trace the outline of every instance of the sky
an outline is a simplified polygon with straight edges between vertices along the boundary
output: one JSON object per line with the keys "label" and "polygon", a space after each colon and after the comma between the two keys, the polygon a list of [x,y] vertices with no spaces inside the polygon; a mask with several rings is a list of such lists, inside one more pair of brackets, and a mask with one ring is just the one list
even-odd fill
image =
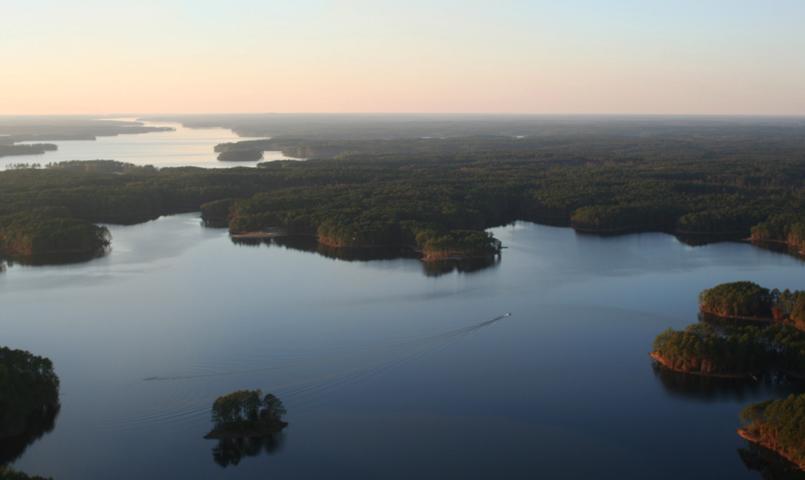
{"label": "sky", "polygon": [[223,112],[437,112],[583,114],[694,114],[805,115],[805,0],[534,0],[530,1],[376,0],[3,0],[0,6],[0,114],[216,113]]}

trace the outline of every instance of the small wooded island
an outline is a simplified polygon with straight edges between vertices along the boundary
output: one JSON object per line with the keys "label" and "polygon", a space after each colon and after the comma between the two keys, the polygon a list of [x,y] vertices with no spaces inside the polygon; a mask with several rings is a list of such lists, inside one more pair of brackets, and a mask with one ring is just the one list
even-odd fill
{"label": "small wooded island", "polygon": [[55,151],[58,149],[57,145],[49,143],[21,144],[0,144],[0,157],[9,156],[40,155],[50,151]]}
{"label": "small wooded island", "polygon": [[272,394],[263,395],[260,390],[240,390],[215,399],[212,409],[212,420],[215,427],[204,437],[208,439],[231,439],[272,436],[282,430],[289,424],[282,419],[286,412],[285,408],[281,401]]}
{"label": "small wooded island", "polygon": [[263,152],[259,150],[231,150],[229,151],[223,151],[219,153],[217,158],[219,161],[232,162],[245,162],[258,161],[263,158]]}
{"label": "small wooded island", "polygon": [[733,282],[719,285],[701,292],[699,306],[705,320],[711,320],[692,325],[682,331],[666,330],[655,339],[651,355],[653,359],[666,368],[683,373],[740,378],[755,376],[771,370],[779,371],[794,377],[805,377],[805,292],[770,290],[751,282]]}

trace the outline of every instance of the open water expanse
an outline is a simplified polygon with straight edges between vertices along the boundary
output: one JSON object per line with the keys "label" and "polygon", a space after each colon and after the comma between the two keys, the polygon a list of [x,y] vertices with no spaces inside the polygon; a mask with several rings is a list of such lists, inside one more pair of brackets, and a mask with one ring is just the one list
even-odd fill
{"label": "open water expanse", "polygon": [[[744,479],[761,477],[745,465],[739,451],[747,445],[735,434],[740,409],[748,403],[787,394],[787,388],[758,384],[712,384],[655,371],[648,356],[654,336],[668,327],[681,328],[697,320],[697,292],[723,281],[751,280],[768,287],[805,289],[802,261],[736,242],[692,248],[663,233],[605,237],[577,235],[570,229],[520,223],[491,230],[507,247],[498,263],[471,273],[450,272],[436,275],[415,259],[346,261],[275,245],[247,246],[232,244],[225,230],[205,229],[193,214],[173,216],[134,226],[112,226],[113,246],[110,255],[82,264],[42,267],[10,266],[0,277],[2,343],[52,358],[61,381],[62,408],[51,431],[32,443],[14,464],[17,469],[62,480],[167,478],[391,478]],[[248,387],[276,394],[287,406],[289,427],[274,441],[213,455],[218,442],[202,438],[210,428],[210,407],[216,396]]]}

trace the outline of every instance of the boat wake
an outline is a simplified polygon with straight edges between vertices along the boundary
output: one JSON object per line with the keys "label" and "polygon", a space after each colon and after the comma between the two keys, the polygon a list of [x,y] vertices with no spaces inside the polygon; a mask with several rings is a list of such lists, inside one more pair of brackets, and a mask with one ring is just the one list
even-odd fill
{"label": "boat wake", "polygon": [[[263,391],[274,393],[296,412],[312,406],[324,400],[329,392],[342,387],[365,381],[440,350],[444,349],[465,338],[510,317],[512,313],[506,313],[488,320],[430,335],[407,337],[359,346],[332,347],[326,351],[309,352],[279,361],[275,360],[271,366],[203,372],[194,374],[151,376],[141,379],[146,382],[174,382],[225,377],[266,374],[266,379],[250,380],[250,384],[262,382]],[[155,423],[190,423],[208,415],[210,402],[207,383],[200,383],[191,388],[183,387],[174,391],[176,407],[167,412],[163,406],[155,411],[107,427],[116,429],[136,427]],[[277,378],[285,378],[290,380],[282,381]]]}

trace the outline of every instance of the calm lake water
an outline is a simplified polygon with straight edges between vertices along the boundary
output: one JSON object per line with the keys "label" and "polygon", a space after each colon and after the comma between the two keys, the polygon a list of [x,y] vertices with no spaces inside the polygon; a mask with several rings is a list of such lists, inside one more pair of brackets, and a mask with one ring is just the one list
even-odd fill
{"label": "calm lake water", "polygon": [[[221,128],[189,129],[178,123],[162,122],[141,122],[147,126],[173,127],[174,131],[119,135],[110,137],[99,137],[95,140],[57,141],[51,142],[21,142],[25,143],[53,143],[58,145],[58,150],[38,155],[29,155],[0,157],[0,170],[10,165],[24,163],[46,163],[76,160],[115,160],[140,165],[152,165],[158,167],[169,167],[192,166],[207,168],[229,168],[237,166],[254,166],[259,162],[222,162],[217,160],[217,155],[213,149],[219,143],[253,140],[257,138],[240,137],[230,130]],[[280,152],[269,151],[264,153],[263,161],[289,159]],[[122,118],[117,120],[133,121],[138,119],[132,118]]]}
{"label": "calm lake water", "polygon": [[[0,275],[2,343],[51,357],[62,382],[62,408],[53,430],[31,445],[14,467],[60,480],[170,478],[477,478],[738,479],[761,478],[746,467],[737,450],[746,446],[735,433],[740,409],[747,403],[785,394],[785,388],[765,386],[703,386],[655,372],[647,355],[654,336],[667,327],[680,328],[696,321],[696,293],[719,282],[746,279],[771,287],[805,288],[802,262],[787,256],[731,242],[691,248],[662,233],[605,238],[576,235],[572,230],[524,223],[492,229],[507,247],[499,263],[482,271],[428,276],[417,260],[344,261],[277,246],[244,246],[232,244],[225,231],[202,228],[196,215],[179,215],[131,227],[112,227],[113,251],[107,256],[84,264],[50,267],[13,266]],[[246,387],[276,393],[287,405],[289,428],[269,448],[222,468],[213,458],[216,442],[201,438],[210,429],[209,408],[216,396]]]}

